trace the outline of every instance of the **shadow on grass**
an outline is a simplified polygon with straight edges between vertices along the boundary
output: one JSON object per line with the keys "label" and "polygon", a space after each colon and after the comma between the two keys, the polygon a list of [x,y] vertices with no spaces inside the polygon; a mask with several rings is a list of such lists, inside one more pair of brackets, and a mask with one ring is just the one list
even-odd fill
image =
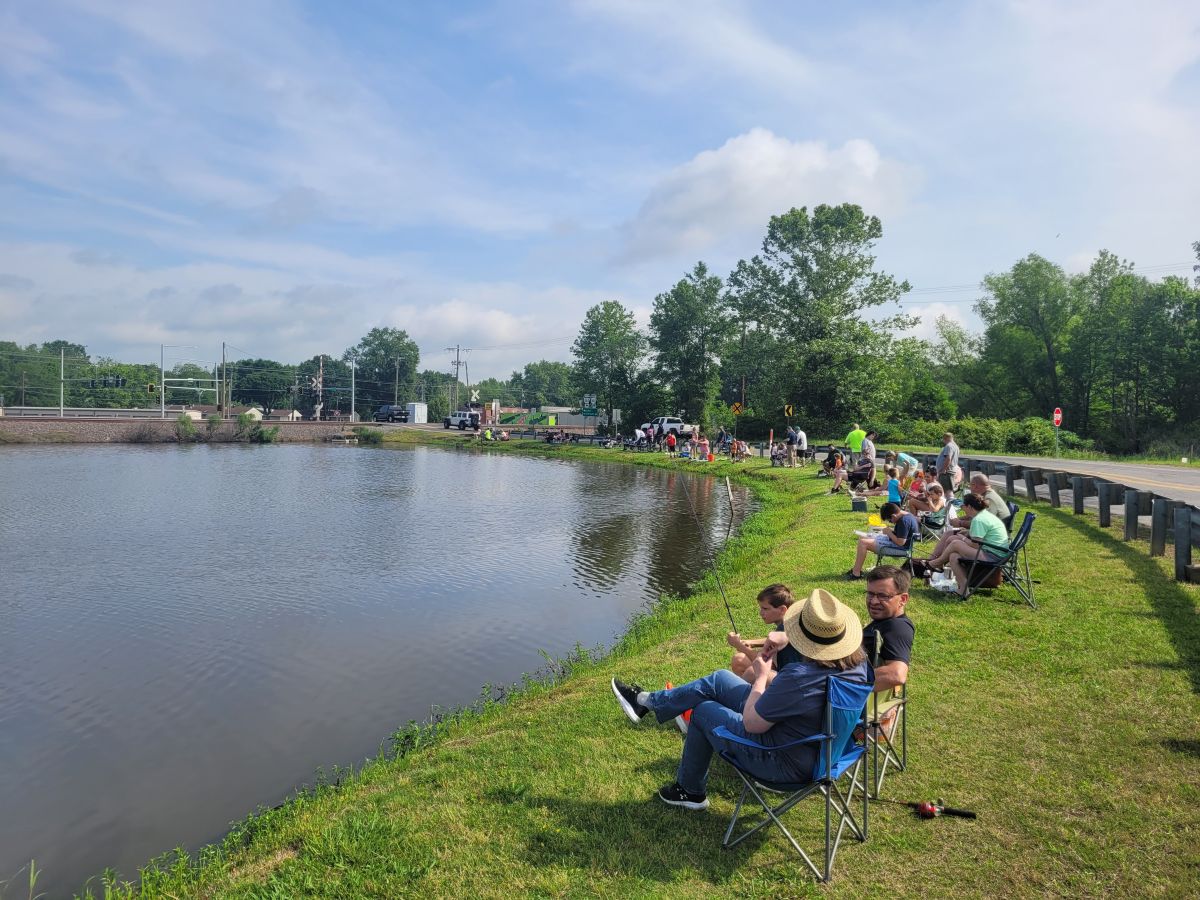
{"label": "shadow on grass", "polygon": [[[542,869],[556,869],[564,866],[601,867],[606,870],[636,873],[639,877],[665,883],[677,882],[684,873],[716,885],[744,877],[748,856],[765,840],[786,840],[774,829],[764,829],[731,850],[721,848],[728,817],[710,810],[699,812],[671,808],[652,795],[643,800],[604,802],[530,794],[519,801],[556,819],[554,826],[528,835],[524,846],[528,865]],[[605,850],[598,852],[598,835],[604,835]],[[795,817],[803,815],[798,808]]]}
{"label": "shadow on grass", "polygon": [[1200,617],[1194,595],[1162,571],[1158,563],[1143,552],[1068,511],[1050,508],[1042,510],[1041,513],[1083,534],[1091,541],[1103,546],[1126,564],[1139,582],[1144,585],[1153,611],[1165,627],[1182,666],[1187,672],[1193,692],[1200,695]]}
{"label": "shadow on grass", "polygon": [[1175,753],[1192,756],[1200,759],[1200,741],[1188,739],[1167,739],[1162,742],[1165,749]]}

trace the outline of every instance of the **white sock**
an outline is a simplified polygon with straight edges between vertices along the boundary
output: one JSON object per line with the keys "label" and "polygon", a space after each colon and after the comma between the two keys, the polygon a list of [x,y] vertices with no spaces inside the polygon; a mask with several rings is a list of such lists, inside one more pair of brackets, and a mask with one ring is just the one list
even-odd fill
{"label": "white sock", "polygon": [[649,692],[643,691],[638,693],[635,699],[638,704],[642,706],[647,706],[647,701],[649,696]]}

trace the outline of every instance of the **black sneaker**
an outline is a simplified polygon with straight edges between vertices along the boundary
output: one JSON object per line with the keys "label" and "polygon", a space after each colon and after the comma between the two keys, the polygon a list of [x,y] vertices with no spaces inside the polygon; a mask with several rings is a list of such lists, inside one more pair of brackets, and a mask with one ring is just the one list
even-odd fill
{"label": "black sneaker", "polygon": [[706,794],[694,794],[686,791],[677,783],[662,787],[658,792],[659,799],[668,804],[698,811],[706,809],[709,805]]}
{"label": "black sneaker", "polygon": [[638,684],[628,684],[614,677],[611,682],[612,690],[624,712],[631,721],[636,724],[650,712],[648,708],[637,702],[637,696],[643,690]]}

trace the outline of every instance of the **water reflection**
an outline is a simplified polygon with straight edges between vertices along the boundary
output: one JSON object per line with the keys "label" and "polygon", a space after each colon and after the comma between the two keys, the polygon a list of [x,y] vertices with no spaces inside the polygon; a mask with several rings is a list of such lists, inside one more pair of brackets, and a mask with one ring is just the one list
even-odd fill
{"label": "water reflection", "polygon": [[[129,876],[140,863],[180,842],[195,848],[259,805],[275,803],[319,768],[354,763],[373,753],[395,725],[428,716],[430,707],[470,703],[482,684],[512,682],[580,642],[587,646],[610,642],[634,611],[664,592],[680,593],[701,574],[730,517],[723,483],[620,465],[588,465],[426,449],[222,446],[218,447],[0,447],[0,489],[8,514],[0,519],[4,583],[0,604],[0,880],[35,858],[45,873],[39,887],[58,897],[110,864]],[[427,680],[439,650],[453,643],[461,663],[434,685]],[[685,477],[698,511],[699,533],[677,482]]]}

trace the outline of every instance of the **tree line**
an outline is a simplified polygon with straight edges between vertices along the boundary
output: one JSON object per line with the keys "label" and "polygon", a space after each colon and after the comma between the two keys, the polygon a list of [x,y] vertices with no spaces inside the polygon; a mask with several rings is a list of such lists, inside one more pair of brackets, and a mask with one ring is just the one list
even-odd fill
{"label": "tree line", "polygon": [[[588,309],[571,349],[572,362],[532,361],[506,379],[488,378],[469,387],[507,407],[579,406],[584,395],[595,394],[604,425],[615,430],[618,409],[626,430],[657,415],[678,415],[707,429],[725,426],[753,439],[791,420],[813,435],[841,435],[853,421],[874,424],[889,441],[923,443],[947,424],[976,435],[978,449],[1042,448],[1054,435],[1046,423],[1053,407],[1062,407],[1067,444],[1119,452],[1173,452],[1198,440],[1200,364],[1200,278],[1150,279],[1109,251],[1102,251],[1086,272],[1074,275],[1033,253],[1002,273],[986,275],[975,307],[985,328],[977,334],[942,316],[932,324],[903,313],[902,302],[911,285],[877,269],[874,247],[883,234],[881,221],[853,204],[792,209],[770,219],[759,252],[720,277],[702,261],[655,298],[647,330],[639,329],[632,310],[613,300]],[[264,407],[349,412],[352,363],[357,411],[365,419],[382,403],[427,401],[433,421],[467,400],[466,385],[449,373],[419,369],[419,348],[401,328],[374,328],[350,349],[292,365],[269,359],[238,359],[227,366],[231,402]],[[59,394],[59,351],[67,358],[66,406],[157,406],[158,367],[89,359],[83,345],[55,341],[26,347],[0,341],[0,389],[9,404],[55,406]],[[214,372],[187,362],[171,368],[168,378],[212,379]],[[172,385],[167,401],[206,402],[203,392]]]}

